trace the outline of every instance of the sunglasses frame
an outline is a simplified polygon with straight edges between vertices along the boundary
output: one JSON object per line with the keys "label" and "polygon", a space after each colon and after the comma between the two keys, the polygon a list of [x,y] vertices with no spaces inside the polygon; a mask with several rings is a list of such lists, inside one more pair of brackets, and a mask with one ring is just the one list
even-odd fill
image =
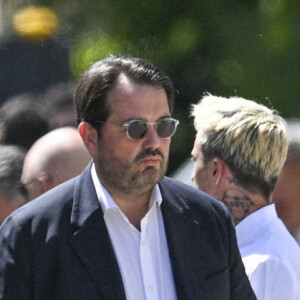
{"label": "sunglasses frame", "polygon": [[[177,127],[179,124],[179,120],[170,117],[166,117],[161,119],[156,122],[147,122],[143,120],[139,119],[132,119],[128,121],[123,122],[122,125],[122,126],[126,127],[126,133],[128,138],[132,140],[139,140],[143,138],[146,134],[149,126],[150,125],[154,126],[157,134],[160,138],[164,139],[168,139],[170,138],[176,133]],[[146,130],[142,137],[138,138],[133,138],[129,133],[129,126],[135,122],[139,122],[146,125]],[[157,129],[160,123],[164,121],[170,121],[174,122],[174,130],[171,134],[170,136],[165,137],[161,137],[158,132]]]}
{"label": "sunglasses frame", "polygon": [[[139,140],[143,138],[147,132],[149,124],[155,127],[157,134],[160,138],[164,139],[168,139],[172,137],[176,132],[178,126],[180,122],[179,121],[179,120],[169,117],[166,117],[161,119],[156,122],[147,122],[141,119],[132,119],[121,123],[121,127],[122,126],[126,128],[126,134],[129,139],[134,140]],[[137,121],[146,124],[147,128],[144,135],[140,138],[137,139],[130,136],[128,128],[133,123]],[[166,121],[166,120],[170,121],[174,121],[175,126],[174,129],[173,133],[170,136],[166,137],[161,137],[157,131],[157,128],[160,122]],[[92,123],[94,122],[100,124],[104,124],[108,122],[97,120],[88,121]]]}

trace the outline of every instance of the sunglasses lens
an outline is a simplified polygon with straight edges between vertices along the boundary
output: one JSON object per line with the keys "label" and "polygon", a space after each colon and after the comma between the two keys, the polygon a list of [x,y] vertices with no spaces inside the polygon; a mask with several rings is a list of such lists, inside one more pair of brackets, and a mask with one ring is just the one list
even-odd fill
{"label": "sunglasses lens", "polygon": [[133,120],[135,121],[131,122],[127,128],[127,132],[128,136],[132,139],[136,139],[137,140],[143,138],[147,131],[147,124],[143,121],[137,120]]}
{"label": "sunglasses lens", "polygon": [[162,138],[167,138],[171,137],[174,134],[176,130],[177,124],[176,120],[170,118],[166,118],[159,121],[157,125],[157,131],[158,135]]}

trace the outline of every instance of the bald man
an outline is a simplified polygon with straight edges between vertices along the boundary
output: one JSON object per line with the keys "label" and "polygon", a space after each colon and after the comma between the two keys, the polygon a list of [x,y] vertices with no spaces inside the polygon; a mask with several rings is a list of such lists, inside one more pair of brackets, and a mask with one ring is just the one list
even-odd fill
{"label": "bald man", "polygon": [[46,134],[36,141],[29,150],[25,158],[22,177],[22,181],[28,191],[29,200],[33,199],[63,182],[80,174],[87,165],[91,159],[90,155],[83,143],[77,129],[70,127],[61,127],[63,128],[56,129]]}

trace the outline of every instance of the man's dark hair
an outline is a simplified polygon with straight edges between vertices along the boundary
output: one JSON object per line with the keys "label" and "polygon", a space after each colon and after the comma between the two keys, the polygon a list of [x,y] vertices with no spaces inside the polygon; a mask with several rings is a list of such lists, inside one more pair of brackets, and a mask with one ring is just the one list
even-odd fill
{"label": "man's dark hair", "polygon": [[110,114],[109,107],[107,103],[107,95],[116,85],[120,76],[124,75],[134,82],[137,83],[161,87],[165,90],[167,96],[170,113],[173,109],[174,99],[174,88],[170,79],[166,74],[146,60],[127,56],[118,57],[110,55],[106,58],[95,63],[82,75],[76,88],[74,102],[77,114],[77,122],[78,124],[83,121],[91,122],[93,125],[93,120],[106,121]]}
{"label": "man's dark hair", "polygon": [[7,145],[17,145],[22,147],[27,151],[37,139],[47,133],[50,129],[49,121],[43,108],[40,104],[37,96],[30,93],[18,95],[8,99],[0,108],[0,135],[1,143]]}

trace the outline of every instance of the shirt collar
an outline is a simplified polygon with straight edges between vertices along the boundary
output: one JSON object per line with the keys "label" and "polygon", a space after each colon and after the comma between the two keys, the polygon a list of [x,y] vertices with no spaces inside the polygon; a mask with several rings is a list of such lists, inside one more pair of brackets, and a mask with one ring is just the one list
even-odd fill
{"label": "shirt collar", "polygon": [[[99,201],[104,214],[110,209],[113,208],[119,208],[118,206],[110,195],[109,193],[101,183],[97,175],[95,167],[95,166],[94,162],[92,165],[91,172],[92,179],[94,184],[97,195]],[[149,205],[149,209],[156,203],[160,206],[162,202],[162,197],[158,184],[157,184],[153,187]]]}
{"label": "shirt collar", "polygon": [[235,227],[236,231],[237,238],[239,246],[241,246],[245,243],[247,243],[252,240],[253,244],[259,235],[260,237],[260,232],[264,230],[264,225],[270,226],[274,220],[278,219],[274,203],[263,207],[251,214],[244,219]]}

